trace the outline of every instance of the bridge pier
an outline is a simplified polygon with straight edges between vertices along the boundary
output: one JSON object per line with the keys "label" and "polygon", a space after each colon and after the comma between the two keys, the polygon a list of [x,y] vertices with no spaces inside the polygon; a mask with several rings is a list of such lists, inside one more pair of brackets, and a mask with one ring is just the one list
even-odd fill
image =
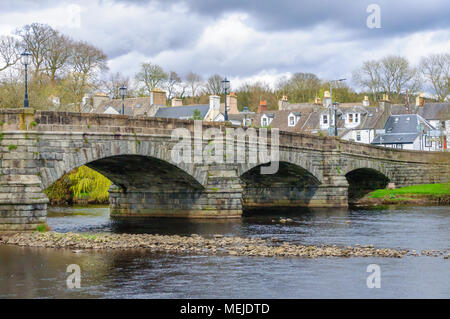
{"label": "bridge pier", "polygon": [[42,184],[37,175],[3,175],[0,179],[0,231],[23,231],[36,230],[38,227],[46,224],[46,220],[48,199],[42,191]]}
{"label": "bridge pier", "polygon": [[242,217],[242,187],[238,178],[237,178],[235,170],[229,170],[220,168],[209,169],[207,187],[204,189],[195,189],[184,187],[176,187],[169,185],[166,187],[155,189],[126,189],[113,185],[110,190],[110,199],[111,217],[115,218],[128,217],[146,217],[179,218],[219,219],[238,218]]}

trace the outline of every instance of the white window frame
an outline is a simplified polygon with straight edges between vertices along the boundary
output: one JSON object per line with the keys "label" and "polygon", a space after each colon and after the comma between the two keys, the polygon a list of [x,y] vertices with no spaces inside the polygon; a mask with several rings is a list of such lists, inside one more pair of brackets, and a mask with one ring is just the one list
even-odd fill
{"label": "white window frame", "polygon": [[292,127],[296,125],[296,117],[294,115],[290,115],[288,118],[288,126]]}

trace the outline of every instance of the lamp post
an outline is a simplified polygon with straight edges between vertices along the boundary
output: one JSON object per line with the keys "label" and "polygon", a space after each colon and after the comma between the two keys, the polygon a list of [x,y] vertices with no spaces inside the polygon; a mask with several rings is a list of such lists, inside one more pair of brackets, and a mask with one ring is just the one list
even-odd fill
{"label": "lamp post", "polygon": [[28,90],[28,78],[27,74],[28,70],[28,65],[30,64],[31,60],[31,53],[30,53],[27,51],[26,51],[21,54],[21,62],[25,67],[25,90],[24,107],[27,108],[29,107]]}
{"label": "lamp post", "polygon": [[250,113],[248,107],[244,107],[242,112],[244,115],[244,127],[248,126],[247,125],[247,115]]}
{"label": "lamp post", "polygon": [[337,109],[339,104],[338,102],[334,102],[333,104],[334,114],[334,135],[337,136],[338,136],[337,119]]}
{"label": "lamp post", "polygon": [[124,99],[127,94],[127,87],[123,86],[119,88],[119,93],[122,98],[122,110],[121,114],[124,115],[125,115]]}
{"label": "lamp post", "polygon": [[[331,122],[331,107],[333,104],[333,94],[332,96],[333,83],[341,82],[347,80],[345,79],[339,79],[335,80],[331,80],[330,83],[330,96],[331,100],[330,109],[330,124]],[[337,136],[337,128],[336,109],[335,112],[334,124],[335,128],[335,136]]]}
{"label": "lamp post", "polygon": [[224,91],[225,95],[225,112],[224,119],[226,123],[229,119],[228,118],[228,112],[227,107],[228,109],[227,102],[227,97],[228,91],[230,88],[230,82],[225,76],[225,78],[222,82],[222,87]]}

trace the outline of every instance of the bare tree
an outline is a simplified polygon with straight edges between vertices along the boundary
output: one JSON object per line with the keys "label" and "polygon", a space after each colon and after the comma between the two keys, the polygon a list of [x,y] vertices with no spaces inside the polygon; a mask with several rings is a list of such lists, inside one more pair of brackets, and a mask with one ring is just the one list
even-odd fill
{"label": "bare tree", "polygon": [[70,59],[73,52],[73,42],[68,36],[62,35],[57,31],[53,30],[53,34],[48,40],[47,45],[47,49],[44,54],[44,59],[45,69],[50,79],[50,83],[55,86],[55,82],[57,74],[65,69],[69,66]]}
{"label": "bare tree", "polygon": [[394,56],[387,56],[381,59],[381,84],[383,91],[394,96],[395,101],[399,101],[399,95],[407,89],[411,92],[416,92],[419,88],[418,74],[416,69],[410,67],[408,60],[400,56]]}
{"label": "bare tree", "polygon": [[18,41],[14,37],[8,36],[0,36],[0,72],[5,70],[10,67],[14,65],[19,61],[21,52],[20,51],[20,45]]}
{"label": "bare tree", "polygon": [[394,101],[399,102],[400,100],[400,94],[404,93],[407,89],[410,92],[416,92],[421,87],[417,70],[411,66],[406,58],[399,56],[390,55],[385,57],[378,61],[365,61],[360,69],[356,70],[353,74],[353,80],[358,84],[368,89],[373,93],[375,101],[380,92],[386,93],[392,97]]}
{"label": "bare tree", "polygon": [[189,72],[189,73],[186,77],[186,83],[190,89],[193,98],[194,97],[195,97],[202,86],[202,80],[201,76],[195,73],[191,72]]}
{"label": "bare tree", "polygon": [[33,24],[24,26],[24,27],[16,30],[16,34],[22,38],[22,49],[27,50],[31,53],[32,61],[34,68],[34,74],[36,79],[39,79],[39,75],[43,70],[45,66],[45,58],[49,45],[49,40],[54,36],[55,32],[50,26],[45,24],[33,23]]}
{"label": "bare tree", "polygon": [[111,73],[107,79],[102,81],[102,87],[111,98],[116,99],[121,98],[121,97],[119,93],[119,88],[123,86],[127,87],[129,93],[132,91],[130,85],[130,81],[129,77],[124,77],[121,73],[117,72],[118,73]]}
{"label": "bare tree", "polygon": [[216,74],[215,74],[211,76],[207,79],[205,90],[207,94],[214,95],[220,95],[222,92],[222,79],[223,79],[220,75]]}
{"label": "bare tree", "polygon": [[373,100],[377,101],[382,86],[381,81],[381,74],[380,76],[381,68],[380,61],[370,60],[369,61],[365,61],[361,67],[353,72],[353,82],[362,87],[369,90],[373,95]]}
{"label": "bare tree", "polygon": [[181,78],[176,72],[172,71],[169,74],[165,87],[167,91],[168,98],[169,100],[176,96],[177,86],[182,82],[181,79]]}
{"label": "bare tree", "polygon": [[443,101],[447,98],[450,93],[450,54],[434,54],[427,57],[422,58],[420,65],[420,70],[426,80],[430,83],[433,90],[435,94],[439,101]]}
{"label": "bare tree", "polygon": [[76,110],[80,111],[82,100],[85,94],[91,89],[95,88],[97,80],[97,77],[100,73],[108,70],[107,64],[107,56],[99,49],[85,42],[79,42],[72,45],[72,52],[70,60],[71,71],[65,81],[66,85],[70,88],[75,105]]}
{"label": "bare tree", "polygon": [[137,82],[139,82],[145,89],[146,93],[150,94],[150,92],[156,88],[162,87],[164,83],[168,78],[168,74],[164,72],[163,68],[158,65],[150,63],[142,63],[141,68],[141,72],[137,73],[135,77]]}

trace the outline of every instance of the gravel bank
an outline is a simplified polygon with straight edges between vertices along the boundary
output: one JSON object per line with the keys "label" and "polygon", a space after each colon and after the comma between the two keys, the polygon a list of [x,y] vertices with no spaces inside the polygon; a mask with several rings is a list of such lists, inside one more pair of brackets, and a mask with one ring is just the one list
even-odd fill
{"label": "gravel bank", "polygon": [[376,257],[401,258],[406,255],[413,256],[444,256],[447,260],[449,256],[440,251],[423,251],[419,253],[413,250],[401,250],[386,248],[376,248],[372,245],[364,246],[357,245],[345,247],[334,245],[308,246],[285,243],[275,238],[268,240],[256,238],[226,237],[219,235],[209,238],[194,235],[186,237],[176,235],[170,236],[143,234],[78,234],[70,233],[64,234],[52,232],[44,233],[22,233],[11,235],[0,235],[0,244],[13,245],[29,247],[58,248],[76,250],[107,250],[116,249],[120,250],[135,249],[145,249],[155,252],[186,253],[220,255],[272,257],[301,257],[308,258],[331,257]]}

